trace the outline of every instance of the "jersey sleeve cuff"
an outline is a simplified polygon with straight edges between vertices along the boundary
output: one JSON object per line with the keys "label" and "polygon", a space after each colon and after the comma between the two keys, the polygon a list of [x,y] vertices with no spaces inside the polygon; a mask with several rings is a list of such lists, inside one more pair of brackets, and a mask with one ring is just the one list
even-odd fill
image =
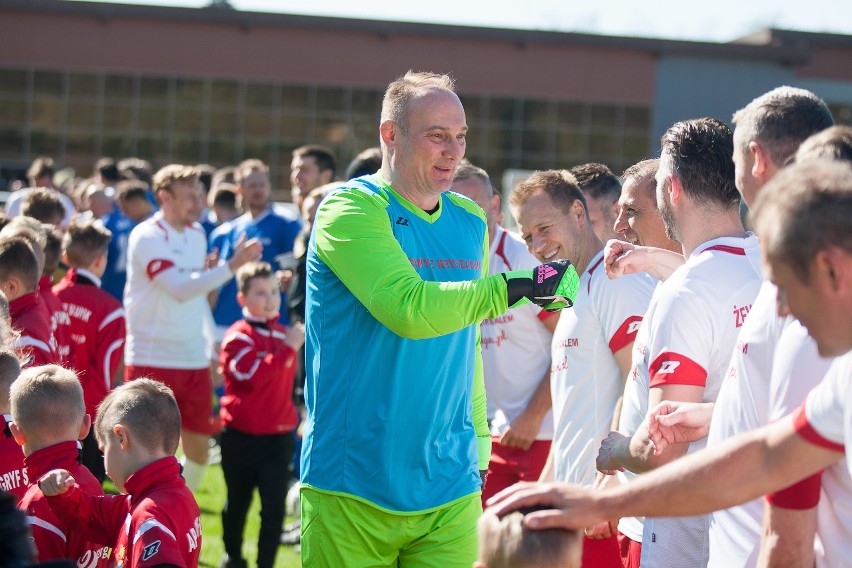
{"label": "jersey sleeve cuff", "polygon": [[478,436],[477,439],[478,463],[478,470],[488,470],[490,459],[491,459],[492,439],[490,434],[485,436]]}
{"label": "jersey sleeve cuff", "polygon": [[787,509],[798,510],[804,510],[813,508],[818,504],[820,497],[822,470],[782,490],[766,495],[766,499],[771,505]]}

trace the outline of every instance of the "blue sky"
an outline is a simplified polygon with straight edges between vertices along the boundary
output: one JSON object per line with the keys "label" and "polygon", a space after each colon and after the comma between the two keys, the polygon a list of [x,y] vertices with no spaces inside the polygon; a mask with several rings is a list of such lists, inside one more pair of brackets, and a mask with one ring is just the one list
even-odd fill
{"label": "blue sky", "polygon": [[[488,0],[432,0],[425,2],[413,0],[273,0],[229,0],[236,9],[251,11],[287,13],[509,28],[515,28],[702,41],[726,42],[767,27],[807,31],[852,34],[852,2],[845,0],[714,0],[701,2],[677,0]],[[120,0],[124,3],[195,7],[207,5],[210,0]]]}

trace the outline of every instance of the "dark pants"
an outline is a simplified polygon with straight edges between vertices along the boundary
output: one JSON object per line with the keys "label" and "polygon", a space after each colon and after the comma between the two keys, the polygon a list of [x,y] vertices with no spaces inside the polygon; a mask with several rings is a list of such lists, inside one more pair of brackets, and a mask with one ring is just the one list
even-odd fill
{"label": "dark pants", "polygon": [[106,476],[103,452],[99,451],[99,446],[94,433],[94,426],[92,426],[89,431],[88,435],[83,439],[82,444],[81,461],[99,482],[103,483]]}
{"label": "dark pants", "polygon": [[279,545],[282,526],[285,516],[285,501],[289,478],[289,467],[293,452],[293,434],[251,435],[225,428],[221,436],[221,465],[227,489],[227,498],[222,513],[223,537],[225,551],[232,560],[242,559],[242,546],[244,527],[254,488],[258,488],[261,506],[257,566],[261,568],[272,568]]}

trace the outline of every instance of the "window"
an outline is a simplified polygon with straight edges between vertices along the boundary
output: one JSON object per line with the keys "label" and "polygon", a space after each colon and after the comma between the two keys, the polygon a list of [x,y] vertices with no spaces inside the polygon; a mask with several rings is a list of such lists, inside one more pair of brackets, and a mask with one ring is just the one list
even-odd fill
{"label": "window", "polygon": [[28,84],[27,71],[16,69],[0,69],[0,94],[25,95],[28,89]]}
{"label": "window", "polygon": [[199,107],[204,103],[205,95],[204,83],[200,80],[182,79],[178,78],[176,82],[175,91],[176,101],[178,105],[193,107]]}
{"label": "window", "polygon": [[237,108],[240,102],[240,95],[241,87],[239,83],[227,81],[213,81],[211,85],[211,105],[215,108],[222,108],[233,109]]}
{"label": "window", "polygon": [[34,72],[33,92],[35,96],[42,95],[60,97],[63,93],[64,79],[62,73],[58,72],[40,71]]}
{"label": "window", "polygon": [[508,126],[513,125],[516,119],[521,119],[518,115],[516,102],[514,99],[492,98],[489,107],[489,119],[492,124],[496,123]]}
{"label": "window", "polygon": [[105,97],[109,100],[117,99],[123,102],[127,102],[135,97],[136,93],[136,78],[128,75],[106,75],[105,80]]}
{"label": "window", "polygon": [[164,105],[168,104],[171,92],[171,81],[165,78],[151,77],[142,77],[140,83],[140,95],[143,102],[160,104]]}
{"label": "window", "polygon": [[278,96],[275,86],[271,84],[253,83],[246,84],[246,106],[252,107],[268,108],[278,106]]}
{"label": "window", "polygon": [[311,93],[307,87],[297,86],[290,86],[286,85],[282,87],[281,96],[281,106],[285,109],[302,111],[311,108],[312,102]]}
{"label": "window", "polygon": [[105,129],[118,130],[125,130],[129,131],[133,128],[134,118],[134,114],[132,106],[126,103],[110,103],[104,107],[103,124]]}

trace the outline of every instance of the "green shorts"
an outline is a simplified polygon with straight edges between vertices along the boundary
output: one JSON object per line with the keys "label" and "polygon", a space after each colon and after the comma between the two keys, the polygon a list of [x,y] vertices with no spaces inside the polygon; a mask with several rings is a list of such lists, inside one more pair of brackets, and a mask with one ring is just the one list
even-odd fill
{"label": "green shorts", "polygon": [[388,511],[351,496],[320,491],[310,487],[301,486],[301,555],[303,568],[370,568],[389,567],[416,568],[469,568],[477,557],[477,522],[482,513],[480,497],[478,493],[456,500],[440,508],[421,513],[410,514]]}

